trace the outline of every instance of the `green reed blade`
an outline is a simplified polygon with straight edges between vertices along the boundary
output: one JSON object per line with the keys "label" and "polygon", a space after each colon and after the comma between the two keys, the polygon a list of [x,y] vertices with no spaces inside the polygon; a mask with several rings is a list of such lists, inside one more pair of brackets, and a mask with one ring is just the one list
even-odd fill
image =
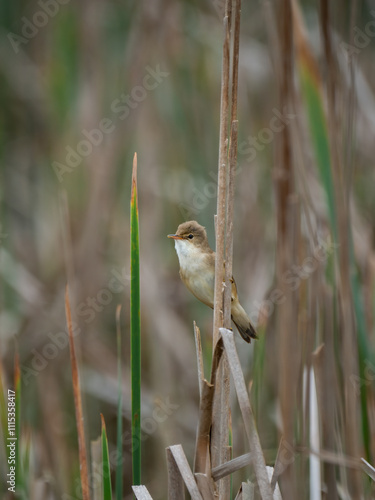
{"label": "green reed blade", "polygon": [[133,164],[130,215],[131,249],[131,287],[130,310],[131,334],[131,375],[132,397],[132,453],[133,475],[133,485],[141,485],[141,349],[140,326],[140,276],[139,253],[139,234],[138,211],[137,188],[137,157],[135,153]]}
{"label": "green reed blade", "polygon": [[120,318],[121,307],[122,306],[118,305],[116,311],[117,339],[117,348],[118,370],[118,399],[117,422],[117,449],[116,480],[116,500],[122,500],[122,483],[123,479],[122,474],[123,463],[122,442],[122,386],[121,357],[121,341]]}
{"label": "green reed blade", "polygon": [[107,438],[105,422],[103,415],[101,413],[101,418],[102,430],[101,434],[102,448],[102,475],[103,479],[102,483],[103,485],[103,500],[112,500],[111,482],[110,467],[108,446],[108,442]]}

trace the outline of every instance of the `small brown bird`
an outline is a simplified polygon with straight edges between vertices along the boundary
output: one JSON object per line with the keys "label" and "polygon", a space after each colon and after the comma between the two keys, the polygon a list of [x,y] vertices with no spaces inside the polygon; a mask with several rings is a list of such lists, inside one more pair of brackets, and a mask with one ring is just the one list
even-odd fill
{"label": "small brown bird", "polygon": [[[209,245],[205,228],[194,221],[188,221],[179,225],[175,234],[169,234],[168,237],[175,240],[175,248],[179,259],[181,279],[194,296],[209,307],[214,308],[215,259],[215,252],[211,249]],[[256,332],[238,299],[236,283],[232,277],[231,317],[243,339],[250,344],[252,338],[257,338]]]}

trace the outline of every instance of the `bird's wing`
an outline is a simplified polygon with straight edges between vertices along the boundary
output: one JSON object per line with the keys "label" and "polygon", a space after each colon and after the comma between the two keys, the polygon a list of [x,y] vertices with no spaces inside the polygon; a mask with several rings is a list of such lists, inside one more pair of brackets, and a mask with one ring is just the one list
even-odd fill
{"label": "bird's wing", "polygon": [[[232,274],[232,278],[230,279],[231,285],[232,283],[231,296],[231,302],[236,301],[238,300],[238,296],[236,283]],[[224,276],[225,274],[225,260],[224,262]]]}

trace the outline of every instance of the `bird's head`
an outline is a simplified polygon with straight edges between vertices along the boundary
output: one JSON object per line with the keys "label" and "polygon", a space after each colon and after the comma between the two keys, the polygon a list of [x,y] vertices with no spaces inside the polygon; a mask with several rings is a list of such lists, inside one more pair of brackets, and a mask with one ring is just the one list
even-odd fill
{"label": "bird's head", "polygon": [[178,241],[182,241],[186,242],[186,245],[190,245],[196,247],[201,247],[203,250],[209,247],[207,236],[205,228],[195,221],[188,221],[179,225],[175,234],[169,234],[168,237],[173,239],[177,242]]}

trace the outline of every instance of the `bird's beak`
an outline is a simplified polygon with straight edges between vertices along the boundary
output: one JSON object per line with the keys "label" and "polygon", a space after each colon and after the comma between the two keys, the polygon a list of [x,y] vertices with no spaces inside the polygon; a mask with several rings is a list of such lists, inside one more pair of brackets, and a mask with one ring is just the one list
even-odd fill
{"label": "bird's beak", "polygon": [[175,234],[168,234],[167,237],[175,240],[180,240],[184,239],[182,237]]}

